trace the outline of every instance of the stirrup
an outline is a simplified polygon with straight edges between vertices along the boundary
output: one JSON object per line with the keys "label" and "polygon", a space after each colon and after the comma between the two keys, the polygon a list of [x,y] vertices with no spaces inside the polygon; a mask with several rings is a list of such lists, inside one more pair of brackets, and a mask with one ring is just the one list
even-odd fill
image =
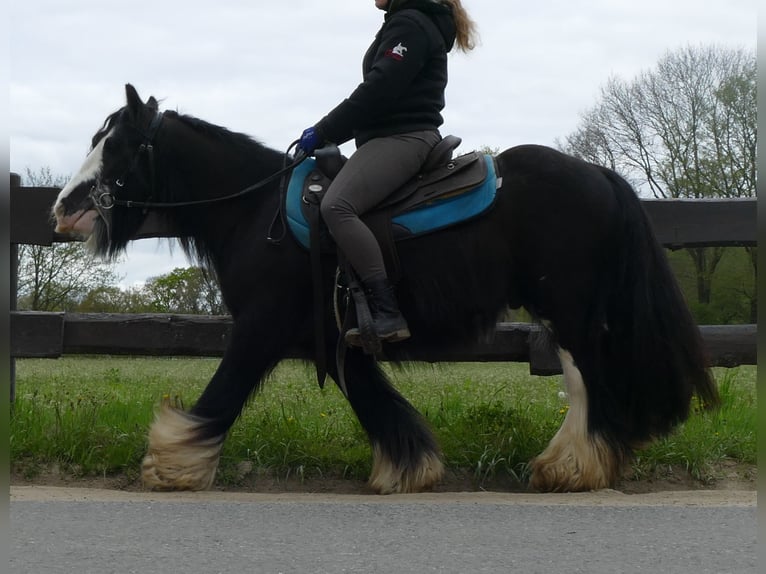
{"label": "stirrup", "polygon": [[[382,342],[393,343],[402,341],[408,339],[411,335],[408,326],[403,327],[405,328],[395,330],[386,334],[378,335],[378,339]],[[348,345],[358,347],[364,347],[361,331],[356,327],[347,330],[344,337],[345,341]]]}

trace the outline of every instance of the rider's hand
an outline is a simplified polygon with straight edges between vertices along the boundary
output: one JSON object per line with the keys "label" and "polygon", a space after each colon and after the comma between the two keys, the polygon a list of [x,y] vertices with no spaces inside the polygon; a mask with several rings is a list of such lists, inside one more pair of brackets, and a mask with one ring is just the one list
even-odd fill
{"label": "rider's hand", "polygon": [[311,155],[319,147],[324,143],[324,139],[320,132],[316,127],[312,126],[304,130],[297,147],[299,151],[303,152],[307,155]]}

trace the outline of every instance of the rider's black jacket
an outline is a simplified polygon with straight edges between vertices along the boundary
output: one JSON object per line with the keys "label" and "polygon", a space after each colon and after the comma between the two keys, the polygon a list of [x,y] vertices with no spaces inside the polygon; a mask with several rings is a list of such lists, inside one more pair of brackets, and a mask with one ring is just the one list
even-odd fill
{"label": "rider's black jacket", "polygon": [[447,54],[454,44],[456,31],[451,8],[435,0],[410,0],[399,4],[386,14],[384,22],[363,60],[363,81],[350,96],[338,105],[316,125],[325,139],[339,145],[355,137],[357,147],[374,138],[421,130],[436,129],[443,123],[441,111],[444,107],[444,93],[447,83]]}

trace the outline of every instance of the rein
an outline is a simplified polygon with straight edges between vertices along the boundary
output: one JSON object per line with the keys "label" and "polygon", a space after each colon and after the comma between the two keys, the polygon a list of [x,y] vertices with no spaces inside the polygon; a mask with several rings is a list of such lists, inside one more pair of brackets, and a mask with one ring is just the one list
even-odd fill
{"label": "rein", "polygon": [[[292,170],[305,160],[309,156],[299,152],[296,158],[290,165],[286,165],[289,152],[300,140],[296,140],[288,147],[283,168],[263,179],[241,190],[226,196],[207,199],[178,202],[135,201],[118,199],[110,190],[99,190],[95,185],[90,192],[90,197],[99,213],[110,210],[115,206],[146,209],[155,208],[177,208],[212,204],[231,200],[245,195],[263,187],[276,180]],[[154,196],[156,187],[154,148],[154,141],[163,119],[163,112],[158,112],[152,120],[144,141],[139,147],[131,165],[123,177],[116,179],[114,183],[118,187],[124,187],[126,178],[135,169],[142,154],[147,153],[149,163],[151,182],[150,198]]]}

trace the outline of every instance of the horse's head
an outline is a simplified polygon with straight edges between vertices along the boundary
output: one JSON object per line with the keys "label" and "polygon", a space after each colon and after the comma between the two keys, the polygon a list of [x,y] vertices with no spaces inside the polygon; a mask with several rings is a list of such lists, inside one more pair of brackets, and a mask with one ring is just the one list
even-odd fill
{"label": "horse's head", "polygon": [[57,232],[88,238],[89,245],[99,254],[114,256],[124,249],[130,239],[140,226],[145,216],[144,210],[126,207],[125,201],[144,201],[148,199],[154,184],[152,146],[159,124],[158,102],[152,97],[145,104],[129,83],[126,87],[127,105],[109,116],[100,130],[93,136],[91,150],[79,171],[60,192],[53,208]]}

